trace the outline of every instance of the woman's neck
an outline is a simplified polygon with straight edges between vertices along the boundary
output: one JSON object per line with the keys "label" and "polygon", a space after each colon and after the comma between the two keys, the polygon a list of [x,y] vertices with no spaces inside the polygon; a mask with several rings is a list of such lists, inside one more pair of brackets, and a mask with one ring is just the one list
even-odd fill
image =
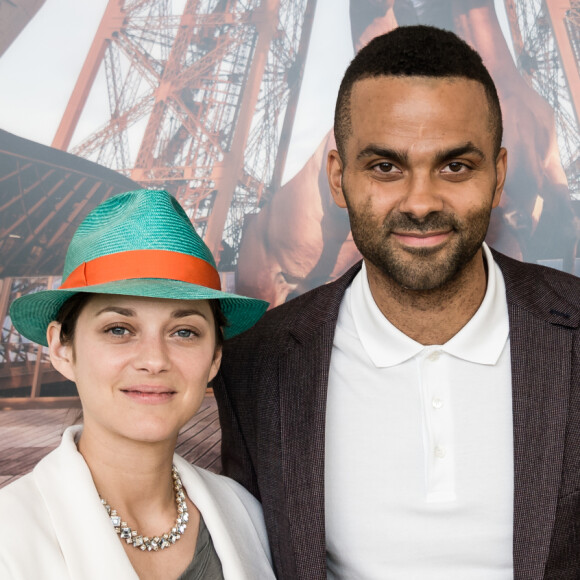
{"label": "woman's neck", "polygon": [[134,527],[138,527],[141,534],[157,534],[172,526],[175,519],[176,510],[171,472],[176,441],[150,442],[135,441],[100,431],[85,425],[78,444],[79,451],[87,463],[99,494],[127,522]]}

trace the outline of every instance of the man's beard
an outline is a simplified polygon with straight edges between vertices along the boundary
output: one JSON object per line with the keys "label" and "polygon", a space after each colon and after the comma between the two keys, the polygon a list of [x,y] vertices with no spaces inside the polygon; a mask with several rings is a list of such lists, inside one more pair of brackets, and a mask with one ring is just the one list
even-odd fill
{"label": "man's beard", "polygon": [[[399,286],[406,289],[416,291],[427,291],[440,288],[455,279],[476,254],[484,241],[490,219],[491,207],[481,207],[469,213],[463,220],[459,220],[454,214],[445,212],[434,212],[419,220],[407,214],[393,212],[386,217],[382,224],[375,219],[367,206],[355,213],[349,205],[349,214],[353,239],[362,256]],[[451,231],[451,239],[445,241],[442,247],[401,247],[391,235],[394,230],[398,233],[421,233]]]}

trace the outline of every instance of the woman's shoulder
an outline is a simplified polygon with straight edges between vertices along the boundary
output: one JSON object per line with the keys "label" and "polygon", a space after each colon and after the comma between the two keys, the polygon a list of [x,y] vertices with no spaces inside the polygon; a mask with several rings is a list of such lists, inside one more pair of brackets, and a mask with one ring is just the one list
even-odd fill
{"label": "woman's shoulder", "polygon": [[[26,520],[39,518],[38,517],[42,504],[42,497],[34,478],[33,471],[12,482],[0,490],[0,509],[2,525],[0,525],[0,532],[4,531],[12,525],[19,525]],[[9,525],[12,516],[15,518]]]}
{"label": "woman's shoulder", "polygon": [[[32,471],[0,489],[0,548],[6,548],[6,542],[21,541],[23,537],[44,537],[48,535],[52,538],[54,534],[51,517],[47,506],[46,495],[50,488],[58,488],[62,484],[63,472],[59,459],[62,454],[63,442],[38,462]],[[54,472],[51,477],[47,477],[47,471]]]}
{"label": "woman's shoulder", "polygon": [[[0,512],[2,515],[2,521],[7,523],[10,514],[20,513],[23,508],[27,512],[30,508],[28,506],[30,499],[34,499],[37,495],[38,491],[34,482],[32,473],[28,473],[0,489]],[[6,526],[0,526],[1,529]]]}
{"label": "woman's shoulder", "polygon": [[[57,544],[50,516],[47,511],[40,491],[35,481],[33,473],[28,473],[0,490],[0,577],[4,577],[2,571],[11,570],[8,577],[21,578],[26,578],[37,572],[36,566],[39,561],[52,561],[55,553]],[[28,546],[35,552],[35,557],[31,559],[28,552],[22,548]]]}
{"label": "woman's shoulder", "polygon": [[[36,514],[39,510],[39,506],[43,504],[41,485],[39,479],[38,472],[47,466],[51,466],[57,462],[59,456],[62,452],[63,442],[61,441],[60,445],[49,453],[37,463],[33,470],[7,485],[0,490],[0,512],[2,515],[1,522],[7,521],[4,516],[7,514],[19,513],[25,515]],[[6,526],[0,526],[3,530]]]}
{"label": "woman's shoulder", "polygon": [[37,476],[38,465],[46,463],[50,464],[56,452],[52,451],[35,466],[34,470],[12,482],[0,490],[0,545],[6,547],[5,541],[30,536],[32,530],[38,535],[43,535],[47,533],[52,536],[52,530],[51,519],[47,509],[41,482]]}

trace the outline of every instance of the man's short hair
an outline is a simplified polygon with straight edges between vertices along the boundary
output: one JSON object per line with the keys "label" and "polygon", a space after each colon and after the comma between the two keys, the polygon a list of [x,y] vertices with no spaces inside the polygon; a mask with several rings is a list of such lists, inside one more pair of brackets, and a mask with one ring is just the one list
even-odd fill
{"label": "man's short hair", "polygon": [[341,159],[346,162],[345,149],[347,140],[351,131],[351,105],[350,101],[353,85],[358,81],[365,79],[385,76],[408,77],[419,76],[437,78],[462,78],[474,80],[482,84],[489,104],[490,128],[494,135],[494,151],[496,156],[500,150],[503,131],[501,109],[495,85],[479,54],[464,41],[452,32],[425,25],[399,27],[385,34],[375,38],[360,50],[347,68],[339,89],[335,111],[334,130],[337,147]]}

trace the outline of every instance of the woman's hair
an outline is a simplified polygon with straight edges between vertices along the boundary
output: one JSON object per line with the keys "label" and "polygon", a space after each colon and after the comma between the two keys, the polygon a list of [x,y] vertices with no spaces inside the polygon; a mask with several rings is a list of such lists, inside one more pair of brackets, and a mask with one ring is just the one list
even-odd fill
{"label": "woman's hair", "polygon": [[218,299],[210,299],[209,302],[213,315],[214,319],[215,330],[216,344],[216,348],[222,346],[224,341],[224,336],[223,329],[227,326],[228,322],[226,317],[221,307],[220,303]]}
{"label": "woman's hair", "polygon": [[[79,292],[68,299],[59,310],[55,320],[61,325],[60,334],[60,341],[62,345],[73,344],[75,330],[77,321],[80,314],[92,295],[91,293],[87,293]],[[223,328],[227,325],[227,320],[222,310],[219,300],[215,299],[208,300],[213,315],[215,328],[216,348],[222,347],[224,340]]]}
{"label": "woman's hair", "polygon": [[60,340],[61,344],[65,345],[73,343],[77,320],[82,310],[93,294],[80,292],[67,299],[58,312],[55,321],[61,324],[60,335]]}

